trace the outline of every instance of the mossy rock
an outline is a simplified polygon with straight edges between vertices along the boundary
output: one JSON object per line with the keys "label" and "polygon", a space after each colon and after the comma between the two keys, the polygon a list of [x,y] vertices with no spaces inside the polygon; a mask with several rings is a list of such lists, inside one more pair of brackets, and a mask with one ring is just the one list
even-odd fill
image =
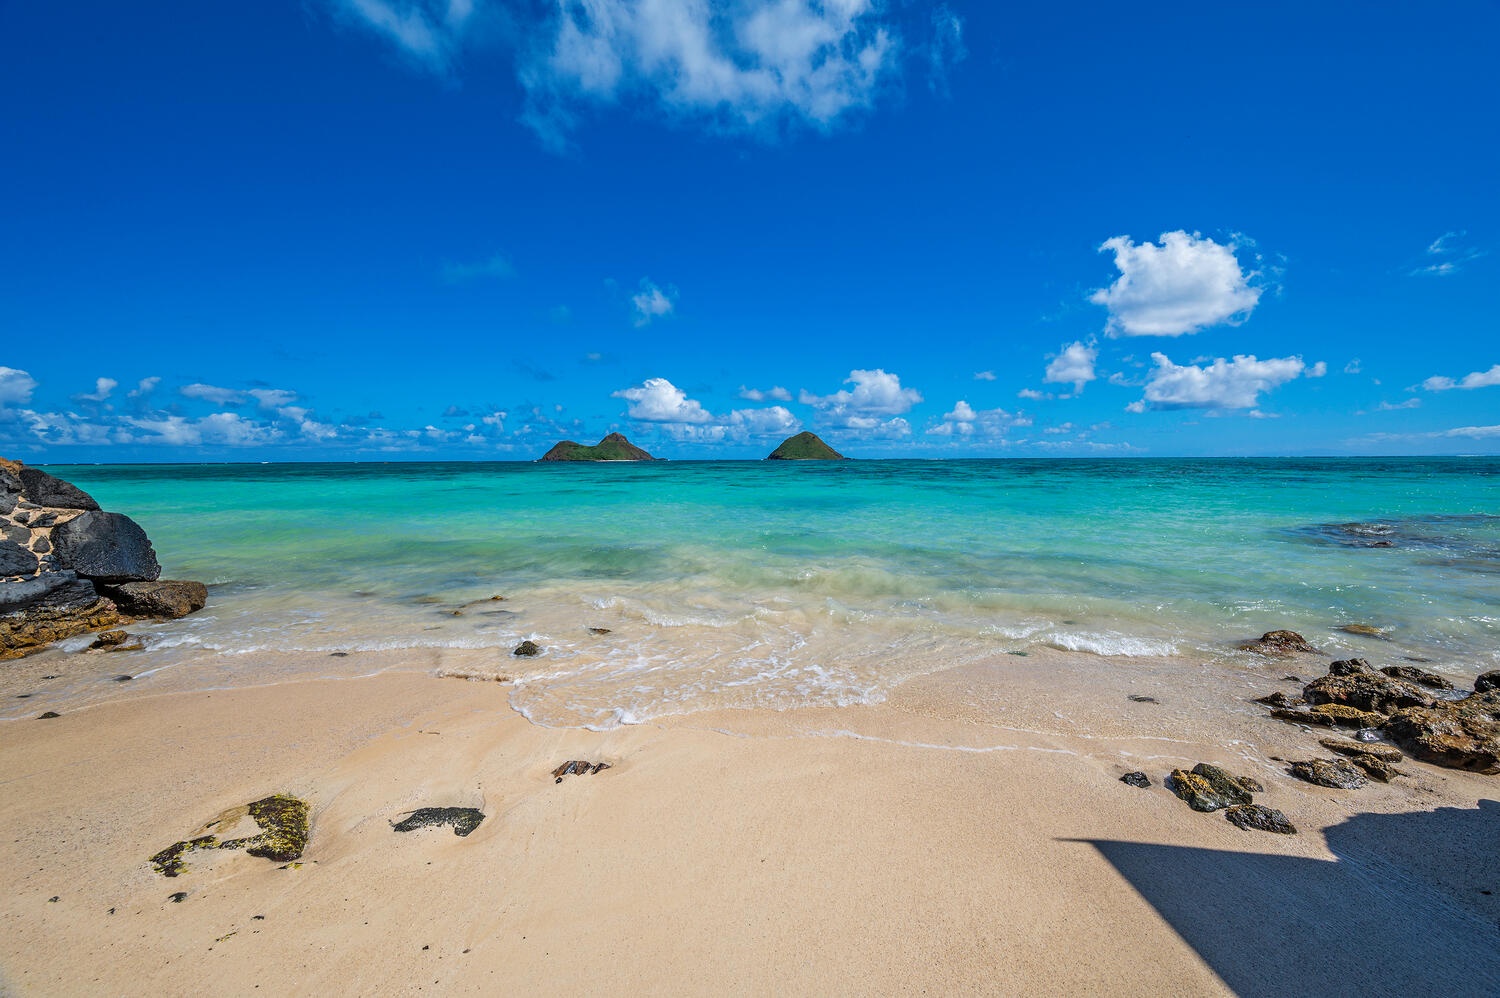
{"label": "mossy rock", "polygon": [[280,862],[288,862],[300,858],[309,839],[309,807],[307,803],[290,795],[278,794],[223,812],[205,827],[230,826],[247,815],[254,820],[260,831],[254,835],[220,841],[217,836],[210,834],[175,843],[151,857],[150,862],[162,876],[175,877],[186,871],[185,855],[197,849],[243,849],[247,854]]}

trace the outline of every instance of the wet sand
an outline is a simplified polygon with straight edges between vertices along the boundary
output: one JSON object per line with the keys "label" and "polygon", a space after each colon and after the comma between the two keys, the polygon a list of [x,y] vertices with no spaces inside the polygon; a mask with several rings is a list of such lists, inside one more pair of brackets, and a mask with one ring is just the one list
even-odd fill
{"label": "wet sand", "polygon": [[[604,732],[539,728],[510,710],[506,685],[408,673],[154,696],[146,692],[51,718],[0,725],[0,992],[7,994],[615,993],[1388,994],[1423,987],[1447,994],[1489,994],[1500,974],[1500,780],[1406,762],[1407,778],[1353,792],[1298,784],[1278,760],[1320,756],[1315,733],[1269,719],[1247,698],[1284,687],[1283,674],[1317,664],[1277,662],[1201,677],[1177,660],[1118,660],[1056,652],[911,679],[877,706],[693,714]],[[182,877],[162,878],[146,860],[223,811],[280,791],[311,804],[312,836],[298,868],[234,852],[190,852]],[[1257,801],[1282,810],[1302,831],[1294,837],[1238,830],[1220,815],[1195,813],[1160,785],[1170,768],[1213,762],[1266,784]],[[421,806],[481,807],[487,818],[466,838],[440,827],[397,835],[390,824]],[[569,759],[609,762],[607,771],[555,781],[551,770]],[[1117,780],[1139,768],[1157,785],[1140,791]]]}

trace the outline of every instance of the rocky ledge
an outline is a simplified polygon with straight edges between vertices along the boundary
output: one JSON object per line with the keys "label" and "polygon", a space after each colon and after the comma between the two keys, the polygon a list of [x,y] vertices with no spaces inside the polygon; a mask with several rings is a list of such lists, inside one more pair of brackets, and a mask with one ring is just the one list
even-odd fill
{"label": "rocky ledge", "polygon": [[88,493],[41,470],[0,458],[0,660],[23,656],[65,637],[114,626],[131,619],[175,619],[202,608],[206,604],[207,590],[200,582],[162,580],[153,546],[142,528],[127,515],[103,511]]}

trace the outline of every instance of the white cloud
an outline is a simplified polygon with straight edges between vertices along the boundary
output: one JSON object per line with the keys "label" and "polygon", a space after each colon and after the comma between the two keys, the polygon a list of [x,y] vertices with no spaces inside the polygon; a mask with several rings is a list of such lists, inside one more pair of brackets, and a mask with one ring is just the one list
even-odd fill
{"label": "white cloud", "polygon": [[565,145],[579,105],[607,105],[635,98],[675,119],[699,120],[728,131],[755,132],[792,120],[826,130],[847,112],[872,105],[878,83],[896,59],[897,43],[871,0],[750,0],[722,5],[704,0],[555,0],[557,14],[537,34],[544,40],[520,72],[529,100],[523,120],[554,146]]}
{"label": "white cloud", "polygon": [[738,398],[756,402],[769,401],[792,401],[792,396],[789,390],[779,386],[766,390],[751,389],[741,384],[738,394]]}
{"label": "white cloud", "polygon": [[1082,390],[1084,384],[1096,378],[1094,366],[1097,355],[1097,347],[1081,342],[1074,342],[1063,349],[1047,366],[1044,378],[1045,383],[1058,383],[1073,384],[1076,393]]}
{"label": "white cloud", "polygon": [[105,377],[96,378],[95,389],[92,393],[81,394],[74,396],[75,401],[101,403],[109,399],[113,391],[118,385],[117,380]]}
{"label": "white cloud", "polygon": [[670,315],[674,310],[677,294],[675,289],[664,290],[649,280],[643,279],[640,285],[640,291],[632,297],[631,302],[636,315],[634,322],[637,327],[642,327],[648,324],[655,318]]}
{"label": "white cloud", "polygon": [[1048,394],[1035,389],[1026,388],[1017,391],[1017,397],[1028,400],[1043,400],[1053,397]]}
{"label": "white cloud", "polygon": [[0,366],[0,406],[9,405],[24,405],[30,402],[32,395],[38,384],[30,374],[23,370]]}
{"label": "white cloud", "polygon": [[1262,361],[1253,356],[1237,355],[1231,362],[1219,357],[1206,367],[1176,365],[1162,353],[1152,353],[1156,366],[1146,384],[1144,398],[1127,406],[1127,411],[1139,413],[1148,409],[1201,408],[1251,409],[1257,406],[1259,394],[1296,378],[1306,369],[1300,357],[1275,358]]}
{"label": "white cloud", "polygon": [[1422,405],[1420,398],[1414,396],[1400,403],[1390,403],[1382,401],[1376,408],[1376,411],[1395,411],[1418,408]]}
{"label": "white cloud", "polygon": [[754,436],[777,436],[798,432],[801,428],[801,423],[789,410],[782,406],[773,406],[768,408],[735,410],[730,414],[730,421],[733,426],[742,427],[747,434]]}
{"label": "white cloud", "polygon": [[1022,415],[1014,414],[1000,408],[988,410],[976,410],[965,400],[959,400],[951,411],[943,415],[942,421],[928,428],[926,434],[937,436],[970,438],[975,437],[996,438],[1012,428],[1030,426],[1032,420]]}
{"label": "white cloud", "polygon": [[893,417],[906,413],[924,398],[916,389],[902,387],[898,375],[886,372],[882,369],[868,370],[855,369],[843,383],[855,385],[853,390],[842,390],[827,396],[817,396],[803,389],[799,396],[799,401],[818,410],[830,426],[860,430],[874,430],[880,427],[882,417]]}
{"label": "white cloud", "polygon": [[1342,371],[1347,374],[1357,374],[1362,372],[1362,361],[1358,358],[1354,358],[1346,364]]}
{"label": "white cloud", "polygon": [[264,409],[273,410],[288,406],[298,398],[298,394],[292,391],[277,389],[251,389],[246,394],[255,399],[258,404]]}
{"label": "white cloud", "polygon": [[687,397],[683,391],[664,378],[650,378],[638,386],[613,392],[612,397],[625,399],[630,402],[627,412],[630,418],[650,422],[700,424],[714,422],[714,417],[700,403]]}
{"label": "white cloud", "polygon": [[140,380],[136,388],[127,393],[127,397],[134,399],[143,398],[150,395],[156,388],[162,380],[160,376],[152,376]]}
{"label": "white cloud", "polygon": [[991,370],[986,370],[984,371],[977,372],[973,375],[975,380],[987,381],[996,381],[996,374]]}
{"label": "white cloud", "polygon": [[1422,383],[1422,387],[1429,391],[1443,391],[1455,389],[1469,390],[1500,385],[1500,364],[1496,364],[1486,371],[1472,372],[1458,380],[1443,376],[1430,377]]}
{"label": "white cloud", "polygon": [[219,406],[232,406],[244,404],[247,399],[247,395],[241,391],[200,383],[193,383],[179,387],[179,393],[185,397],[206,401]]}
{"label": "white cloud", "polygon": [[1309,378],[1323,378],[1327,373],[1327,364],[1323,361],[1318,361],[1306,370],[1305,376]]}
{"label": "white cloud", "polygon": [[1100,251],[1113,251],[1120,275],[1111,286],[1094,291],[1089,300],[1110,310],[1105,332],[1110,336],[1182,335],[1225,322],[1235,326],[1247,318],[1258,302],[1263,290],[1250,282],[1260,276],[1257,271],[1245,272],[1236,257],[1237,243],[1220,244],[1209,238],[1179,230],[1162,234],[1160,246],[1147,242],[1137,245],[1127,236],[1112,237],[1100,246]]}
{"label": "white cloud", "polygon": [[1477,439],[1495,437],[1500,437],[1500,425],[1490,425],[1486,426],[1465,426],[1443,431],[1441,435],[1447,437],[1465,437]]}
{"label": "white cloud", "polygon": [[473,13],[474,0],[336,0],[346,15],[387,38],[406,56],[424,68],[441,75],[446,75],[462,44],[465,29]]}
{"label": "white cloud", "polygon": [[1483,251],[1472,247],[1461,245],[1467,233],[1460,230],[1446,232],[1431,243],[1424,252],[1427,263],[1416,267],[1409,272],[1409,276],[1448,276],[1458,272],[1464,265],[1487,254]]}

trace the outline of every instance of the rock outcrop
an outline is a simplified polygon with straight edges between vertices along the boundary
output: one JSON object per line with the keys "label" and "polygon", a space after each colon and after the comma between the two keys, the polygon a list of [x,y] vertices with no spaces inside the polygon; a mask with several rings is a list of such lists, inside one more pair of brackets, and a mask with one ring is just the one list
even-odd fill
{"label": "rock outcrop", "polygon": [[766,460],[848,460],[845,456],[837,452],[811,431],[804,431],[786,439],[768,456]]}
{"label": "rock outcrop", "polygon": [[570,440],[561,441],[540,458],[540,462],[582,461],[601,462],[624,461],[650,461],[656,459],[646,451],[630,443],[622,434],[615,432],[608,435],[594,446],[586,446]]}
{"label": "rock outcrop", "polygon": [[89,631],[113,627],[130,618],[175,618],[202,608],[208,595],[202,583],[159,580],[160,567],[146,532],[127,515],[103,511],[88,493],[39,469],[0,458],[0,660],[22,656],[61,639]]}

